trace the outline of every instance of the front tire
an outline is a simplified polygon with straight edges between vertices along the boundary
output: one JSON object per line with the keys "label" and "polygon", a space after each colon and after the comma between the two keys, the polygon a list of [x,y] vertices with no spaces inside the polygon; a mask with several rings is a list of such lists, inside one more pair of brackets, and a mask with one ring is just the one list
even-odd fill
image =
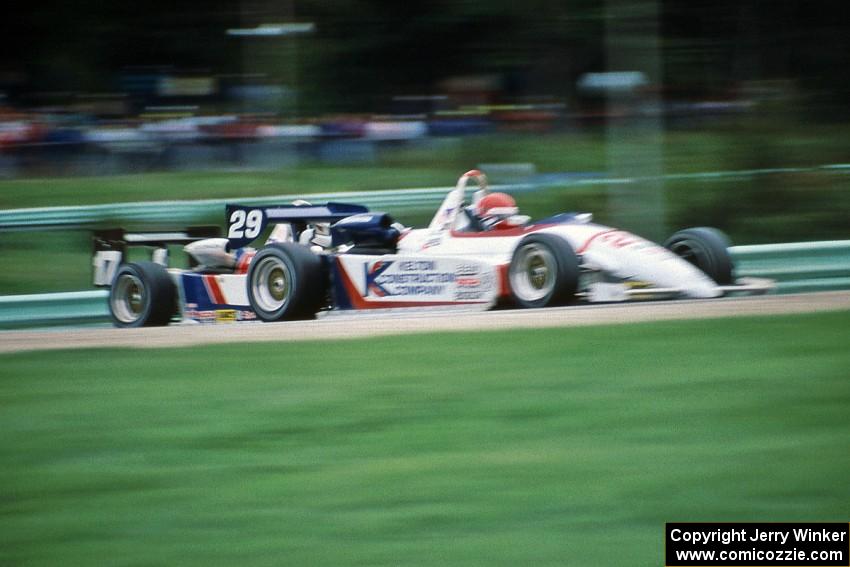
{"label": "front tire", "polygon": [[730,285],[734,283],[734,264],[728,250],[730,243],[728,237],[722,232],[716,229],[708,227],[699,227],[682,230],[675,233],[664,243],[664,247],[692,264],[703,272],[718,285]]}
{"label": "front tire", "polygon": [[257,253],[251,262],[247,279],[247,288],[249,303],[259,319],[267,322],[311,318],[322,306],[327,286],[321,259],[304,246],[288,242],[270,244]]}
{"label": "front tire", "polygon": [[532,234],[522,239],[515,250],[510,264],[508,274],[512,297],[517,305],[526,308],[534,308],[571,303],[575,298],[578,289],[579,271],[579,261],[570,244],[561,238],[550,234]]}
{"label": "front tire", "polygon": [[132,328],[137,327],[164,326],[168,324],[176,311],[176,287],[168,272],[162,265],[151,262],[126,263],[118,269],[111,285],[108,302],[112,321],[118,327]]}

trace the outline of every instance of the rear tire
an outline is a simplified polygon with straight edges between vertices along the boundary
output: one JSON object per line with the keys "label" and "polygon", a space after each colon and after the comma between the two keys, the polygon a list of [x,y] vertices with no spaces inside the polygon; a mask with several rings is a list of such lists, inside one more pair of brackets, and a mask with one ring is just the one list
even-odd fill
{"label": "rear tire", "polygon": [[247,288],[249,303],[259,319],[267,322],[311,318],[322,308],[327,288],[327,280],[321,259],[304,246],[288,242],[270,244],[258,252],[251,262],[247,279]]}
{"label": "rear tire", "polygon": [[722,232],[716,229],[708,227],[698,227],[682,230],[675,233],[664,243],[664,247],[694,265],[719,285],[730,285],[734,283],[734,264],[728,250],[730,243],[728,237]]}
{"label": "rear tire", "polygon": [[509,268],[508,275],[512,296],[517,305],[526,308],[536,308],[570,303],[574,301],[578,289],[579,271],[579,262],[576,254],[568,242],[561,238],[550,234],[532,234],[522,239],[515,250]]}
{"label": "rear tire", "polygon": [[111,318],[116,326],[129,328],[167,325],[176,312],[176,287],[168,272],[162,265],[151,262],[126,263],[120,267],[116,273],[111,286],[108,300]]}

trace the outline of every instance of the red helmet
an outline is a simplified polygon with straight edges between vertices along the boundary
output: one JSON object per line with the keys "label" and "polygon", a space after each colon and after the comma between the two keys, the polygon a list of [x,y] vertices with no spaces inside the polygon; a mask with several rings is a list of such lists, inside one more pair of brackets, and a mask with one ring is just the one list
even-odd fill
{"label": "red helmet", "polygon": [[488,229],[496,229],[507,225],[501,221],[518,213],[518,208],[514,199],[509,195],[504,193],[496,192],[485,196],[477,203],[477,214],[483,228]]}

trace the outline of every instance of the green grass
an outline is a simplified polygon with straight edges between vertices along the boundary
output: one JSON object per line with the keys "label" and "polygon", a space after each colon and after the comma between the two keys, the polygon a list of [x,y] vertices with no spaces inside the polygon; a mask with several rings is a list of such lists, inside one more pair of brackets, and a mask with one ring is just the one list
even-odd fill
{"label": "green grass", "polygon": [[236,198],[275,195],[450,185],[460,173],[423,168],[313,167],[303,167],[270,171],[151,173],[136,175],[48,179],[42,178],[0,181],[0,209],[11,208],[85,205],[93,204],[162,200]]}
{"label": "green grass", "polygon": [[92,270],[91,263],[92,247],[90,235],[84,232],[59,231],[41,234],[35,239],[32,233],[13,233],[0,235],[0,255],[8,267],[0,272],[0,295],[69,291],[77,291],[92,288]]}
{"label": "green grass", "polygon": [[525,565],[661,565],[664,521],[837,521],[848,517],[850,454],[849,313],[567,329],[435,335],[319,343],[241,345],[184,349],[67,351],[0,356],[0,563],[30,565]]}

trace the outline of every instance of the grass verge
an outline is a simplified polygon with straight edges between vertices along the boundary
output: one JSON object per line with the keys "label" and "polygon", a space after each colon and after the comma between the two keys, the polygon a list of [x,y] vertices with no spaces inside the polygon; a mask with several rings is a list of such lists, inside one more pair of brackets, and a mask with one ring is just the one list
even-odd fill
{"label": "grass verge", "polygon": [[238,345],[184,349],[67,351],[0,356],[0,563],[36,565],[281,565],[518,565],[661,565],[664,521],[829,521],[847,517],[850,382],[849,313],[838,313],[584,328],[432,335],[320,343]]}

